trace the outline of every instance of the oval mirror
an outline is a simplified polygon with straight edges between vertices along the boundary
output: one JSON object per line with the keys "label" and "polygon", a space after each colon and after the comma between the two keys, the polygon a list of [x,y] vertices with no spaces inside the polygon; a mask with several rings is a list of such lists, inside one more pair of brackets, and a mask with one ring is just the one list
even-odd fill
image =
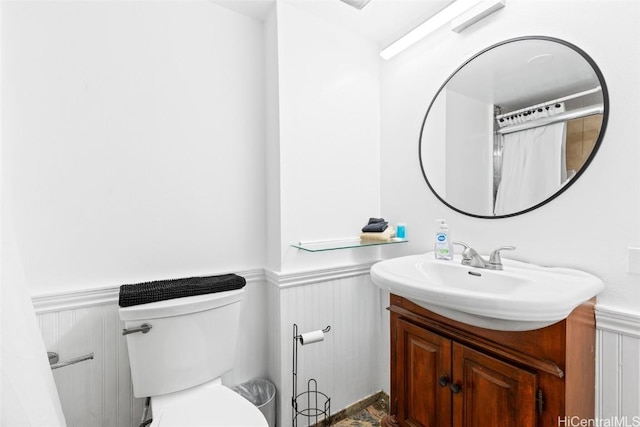
{"label": "oval mirror", "polygon": [[522,214],[539,207],[556,197],[572,185],[585,170],[595,155],[604,136],[608,115],[608,93],[602,74],[593,60],[582,50],[565,41],[548,37],[532,36],[507,40],[481,51],[463,64],[442,85],[427,110],[420,135],[419,150],[421,168],[428,186],[441,201],[454,210],[470,216],[485,218],[501,218]]}

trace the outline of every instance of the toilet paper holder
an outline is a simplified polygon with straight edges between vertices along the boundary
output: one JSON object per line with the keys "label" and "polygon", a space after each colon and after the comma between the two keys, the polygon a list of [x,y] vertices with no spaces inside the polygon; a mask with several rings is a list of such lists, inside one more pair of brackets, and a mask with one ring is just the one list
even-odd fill
{"label": "toilet paper holder", "polygon": [[323,335],[327,333],[331,330],[331,326],[329,325],[325,328],[321,330],[312,331],[307,333],[299,334],[297,332],[297,326],[298,325],[294,324],[294,340],[299,340],[301,345],[305,345],[321,341],[324,339]]}
{"label": "toilet paper holder", "polygon": [[302,416],[307,417],[310,425],[312,418],[315,418],[315,425],[320,425],[318,421],[330,419],[330,397],[317,390],[317,381],[312,378],[307,381],[307,390],[297,394],[298,342],[302,345],[310,344],[324,340],[324,335],[331,330],[331,326],[327,326],[325,329],[299,334],[297,325],[293,323],[293,359],[292,380],[293,384],[292,405],[292,426],[297,427],[297,420],[298,416]]}

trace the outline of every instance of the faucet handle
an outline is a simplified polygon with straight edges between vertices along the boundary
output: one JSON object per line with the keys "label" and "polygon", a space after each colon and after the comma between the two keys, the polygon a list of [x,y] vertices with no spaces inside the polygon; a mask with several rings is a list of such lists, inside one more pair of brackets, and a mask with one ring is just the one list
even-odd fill
{"label": "faucet handle", "polygon": [[498,248],[491,252],[489,262],[491,264],[497,265],[501,265],[502,263],[500,253],[500,251],[505,250],[514,250],[517,248],[514,246],[505,246]]}
{"label": "faucet handle", "polygon": [[452,243],[455,245],[459,245],[464,247],[463,251],[465,251],[469,249],[471,249],[471,247],[467,244],[461,241],[453,241]]}
{"label": "faucet handle", "polygon": [[464,247],[462,254],[462,263],[466,265],[470,262],[473,258],[478,256],[477,252],[467,244],[461,241],[453,241],[452,243],[456,245],[459,245]]}

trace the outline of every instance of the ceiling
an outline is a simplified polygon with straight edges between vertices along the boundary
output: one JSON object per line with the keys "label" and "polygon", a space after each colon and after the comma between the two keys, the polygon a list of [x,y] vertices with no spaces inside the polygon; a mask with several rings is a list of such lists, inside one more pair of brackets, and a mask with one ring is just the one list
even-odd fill
{"label": "ceiling", "polygon": [[209,0],[209,1],[227,9],[232,10],[241,14],[253,17],[260,20],[264,20],[275,3],[276,0]]}
{"label": "ceiling", "polygon": [[[589,65],[579,54],[563,45],[549,42],[533,42],[527,43],[508,44],[485,54],[481,60],[475,60],[465,66],[465,70],[448,83],[448,88],[490,104],[500,105],[508,111],[593,87],[598,84],[597,78]],[[453,2],[455,0],[371,0],[361,11],[339,0],[209,0],[218,5],[261,20],[265,19],[277,1],[286,2],[334,24],[347,28],[377,42],[381,48],[387,46]],[[535,56],[541,56],[540,64],[530,63]],[[499,50],[500,56],[494,56]],[[465,79],[463,75],[471,76]]]}
{"label": "ceiling", "polygon": [[[454,1],[452,0],[371,0],[361,11],[338,0],[284,0],[289,3],[333,23],[349,28],[358,33],[377,42],[382,46],[388,45],[438,12]],[[258,19],[264,19],[277,0],[209,0],[221,6]]]}

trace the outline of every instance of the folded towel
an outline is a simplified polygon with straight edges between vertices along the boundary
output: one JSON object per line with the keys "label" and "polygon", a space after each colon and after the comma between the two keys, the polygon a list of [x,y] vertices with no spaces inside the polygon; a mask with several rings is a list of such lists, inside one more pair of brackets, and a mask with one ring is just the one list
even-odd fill
{"label": "folded towel", "polygon": [[218,276],[196,277],[179,279],[155,281],[136,284],[124,285],[120,286],[119,301],[119,307],[125,307],[171,299],[239,289],[243,288],[247,281],[242,277],[235,274],[227,274]]}
{"label": "folded towel", "polygon": [[386,230],[388,226],[388,223],[383,221],[384,222],[378,222],[370,223],[363,227],[361,231],[369,233],[382,232]]}
{"label": "folded towel", "polygon": [[395,231],[394,227],[390,226],[382,232],[364,232],[360,234],[360,240],[371,240],[384,241],[388,241],[395,237]]}
{"label": "folded towel", "polygon": [[363,227],[361,231],[367,233],[371,233],[382,232],[386,230],[388,226],[388,222],[385,221],[384,218],[378,218],[370,217],[368,223]]}

